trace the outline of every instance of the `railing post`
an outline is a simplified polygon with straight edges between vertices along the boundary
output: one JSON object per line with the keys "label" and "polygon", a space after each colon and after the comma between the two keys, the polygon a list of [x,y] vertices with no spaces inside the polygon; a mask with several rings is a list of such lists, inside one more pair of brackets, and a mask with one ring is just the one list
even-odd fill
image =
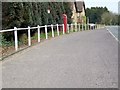
{"label": "railing post", "polygon": [[80,30],[80,22],[79,24],[79,32]]}
{"label": "railing post", "polygon": [[38,24],[37,28],[38,26],[38,42],[40,42],[40,26]]}
{"label": "railing post", "polygon": [[54,33],[53,26],[51,23],[52,35],[52,37],[54,37]]}
{"label": "railing post", "polygon": [[84,28],[83,26],[83,22],[82,24],[82,32]]}
{"label": "railing post", "polygon": [[90,30],[90,25],[88,25],[88,30]]}
{"label": "railing post", "polygon": [[62,24],[63,28],[63,34],[65,34],[64,28],[64,24]]}
{"label": "railing post", "polygon": [[98,23],[98,29],[100,29],[100,25]]}
{"label": "railing post", "polygon": [[95,25],[95,30],[96,28],[96,23]]}
{"label": "railing post", "polygon": [[59,37],[59,27],[57,23],[57,34]]}
{"label": "railing post", "polygon": [[104,27],[105,29],[105,25],[104,23]]}
{"label": "railing post", "polygon": [[87,30],[89,30],[89,24],[87,22]]}
{"label": "railing post", "polygon": [[76,30],[75,31],[77,32],[77,23],[75,23],[75,28]]}
{"label": "railing post", "polygon": [[45,31],[46,39],[48,39],[47,27],[47,25],[45,25]]}
{"label": "railing post", "polygon": [[31,46],[31,38],[30,31],[30,27],[28,25],[28,46]]}
{"label": "railing post", "polygon": [[85,31],[86,29],[86,22],[85,24]]}
{"label": "railing post", "polygon": [[68,29],[68,33],[70,33],[69,28],[69,24],[67,24]]}
{"label": "railing post", "polygon": [[73,33],[73,24],[71,24],[71,30]]}
{"label": "railing post", "polygon": [[17,33],[17,29],[18,28],[14,27],[14,31],[15,43],[15,49],[17,52],[18,48],[18,38]]}

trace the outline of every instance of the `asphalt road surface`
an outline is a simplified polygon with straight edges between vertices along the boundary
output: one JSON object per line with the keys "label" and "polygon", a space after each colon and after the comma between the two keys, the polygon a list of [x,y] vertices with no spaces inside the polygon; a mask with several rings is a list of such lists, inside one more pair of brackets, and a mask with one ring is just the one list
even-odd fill
{"label": "asphalt road surface", "polygon": [[2,66],[2,87],[5,88],[117,88],[118,86],[118,43],[106,29],[99,29],[101,30],[96,30],[77,32],[57,37],[50,40],[47,40],[41,43],[31,47],[12,56],[4,60]]}

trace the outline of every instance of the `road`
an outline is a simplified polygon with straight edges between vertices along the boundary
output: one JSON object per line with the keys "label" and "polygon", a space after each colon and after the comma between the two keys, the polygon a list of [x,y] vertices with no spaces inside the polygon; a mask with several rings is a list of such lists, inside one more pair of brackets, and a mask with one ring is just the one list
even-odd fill
{"label": "road", "polygon": [[31,47],[12,56],[7,58],[3,61],[2,68],[2,75],[3,79],[2,84],[3,88],[117,88],[118,86],[118,43],[106,29],[101,29],[99,30],[93,30],[89,31],[75,32],[70,34],[64,35],[54,38],[50,40],[47,40],[41,43]]}

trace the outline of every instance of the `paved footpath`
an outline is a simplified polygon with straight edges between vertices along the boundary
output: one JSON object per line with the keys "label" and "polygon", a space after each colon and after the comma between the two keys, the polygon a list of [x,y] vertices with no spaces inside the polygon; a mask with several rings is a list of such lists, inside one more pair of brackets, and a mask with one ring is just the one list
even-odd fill
{"label": "paved footpath", "polygon": [[78,32],[73,33],[57,37],[50,40],[47,40],[41,43],[31,47],[6,59],[3,62],[2,70],[3,80],[3,85],[2,83],[3,88],[56,88],[117,88],[118,86],[118,44],[117,42],[106,29],[100,29],[102,30],[97,30]]}

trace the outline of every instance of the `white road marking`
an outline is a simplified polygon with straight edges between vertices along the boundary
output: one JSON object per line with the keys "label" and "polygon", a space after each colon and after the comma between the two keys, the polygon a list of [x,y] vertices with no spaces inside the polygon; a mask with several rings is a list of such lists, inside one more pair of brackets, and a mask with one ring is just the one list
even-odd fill
{"label": "white road marking", "polygon": [[108,29],[106,30],[116,39],[119,44],[120,42],[116,36]]}

